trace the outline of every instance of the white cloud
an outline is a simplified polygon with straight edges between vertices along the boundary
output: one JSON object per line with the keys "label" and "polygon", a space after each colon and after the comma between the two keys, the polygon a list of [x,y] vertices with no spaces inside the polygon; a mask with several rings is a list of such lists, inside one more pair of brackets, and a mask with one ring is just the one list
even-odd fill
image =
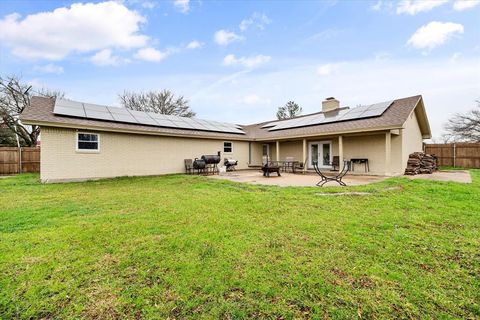
{"label": "white cloud", "polygon": [[338,69],[339,65],[340,64],[326,64],[319,66],[317,69],[317,74],[321,76],[324,76],[329,75]]}
{"label": "white cloud", "polygon": [[449,0],[417,0],[413,1],[409,0],[404,0],[399,2],[396,10],[397,14],[401,14],[406,13],[406,14],[415,15],[421,12],[426,12],[431,10],[436,7],[440,6],[446,3]]}
{"label": "white cloud", "polygon": [[94,54],[90,59],[95,65],[102,66],[114,66],[120,64],[121,60],[119,56],[112,55],[112,50],[110,49],[104,49]]}
{"label": "white cloud", "polygon": [[271,19],[269,19],[267,15],[263,13],[254,12],[249,18],[242,20],[240,24],[239,25],[239,29],[243,32],[247,30],[250,26],[253,26],[261,30],[264,30],[265,26],[266,25],[271,23]]}
{"label": "white cloud", "polygon": [[370,7],[370,8],[375,11],[379,11],[383,8],[382,7],[383,2],[382,1],[378,1]]}
{"label": "white cloud", "polygon": [[394,3],[391,1],[386,1],[380,0],[371,6],[370,5],[370,9],[374,11],[378,11],[385,10],[392,11],[393,5]]}
{"label": "white cloud", "polygon": [[191,41],[191,42],[187,44],[186,48],[189,49],[196,49],[200,48],[204,46],[204,43],[196,40],[195,40]]}
{"label": "white cloud", "polygon": [[461,53],[460,52],[456,52],[451,56],[450,61],[451,63],[455,63],[460,59],[461,55]]}
{"label": "white cloud", "polygon": [[143,48],[137,51],[137,53],[133,56],[137,59],[152,62],[159,62],[164,59],[169,55],[169,52],[163,52],[153,48],[149,47],[145,48]]}
{"label": "white cloud", "polygon": [[157,3],[152,1],[143,1],[141,4],[142,7],[148,9],[154,9],[157,5]]}
{"label": "white cloud", "polygon": [[238,41],[244,40],[244,37],[236,34],[227,30],[222,30],[215,31],[214,38],[215,42],[220,45],[227,45],[233,42]]}
{"label": "white cloud", "polygon": [[248,68],[252,68],[257,67],[270,61],[271,60],[271,56],[259,55],[248,57],[244,57],[236,58],[234,54],[230,54],[226,56],[225,55],[223,62],[224,65],[229,66],[235,66],[239,65]]}
{"label": "white cloud", "polygon": [[425,49],[430,50],[443,44],[447,42],[449,39],[458,34],[463,34],[464,30],[463,25],[455,23],[449,22],[443,22],[433,21],[418,29],[410,38],[407,43],[412,46],[419,49]]}
{"label": "white cloud", "polygon": [[247,105],[269,104],[271,103],[271,100],[267,98],[262,98],[256,94],[248,94],[241,99],[241,102]]}
{"label": "white cloud", "polygon": [[36,66],[34,67],[34,71],[45,73],[61,74],[64,72],[64,68],[61,66],[59,66],[51,63],[41,66]]}
{"label": "white cloud", "polygon": [[480,4],[480,0],[458,0],[454,2],[453,8],[458,11],[461,11],[470,9]]}
{"label": "white cloud", "polygon": [[37,59],[60,60],[69,54],[75,52],[88,52],[110,48],[123,48],[127,49],[144,46],[148,42],[148,37],[139,33],[139,26],[147,20],[136,12],[130,10],[122,4],[114,1],[97,3],[76,3],[68,7],[61,7],[49,12],[43,12],[29,15],[22,19],[19,14],[11,14],[0,20],[0,40],[12,48],[13,54],[22,58],[31,59]]}
{"label": "white cloud", "polygon": [[190,0],[174,0],[174,6],[178,9],[183,13],[185,14],[189,12],[190,10]]}

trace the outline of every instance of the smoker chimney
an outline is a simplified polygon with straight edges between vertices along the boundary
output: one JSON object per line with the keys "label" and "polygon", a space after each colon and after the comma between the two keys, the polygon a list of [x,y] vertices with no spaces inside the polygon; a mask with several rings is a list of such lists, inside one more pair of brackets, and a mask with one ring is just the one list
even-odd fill
{"label": "smoker chimney", "polygon": [[340,104],[338,100],[333,97],[329,97],[322,101],[322,111],[325,112],[326,112],[338,109],[340,106]]}

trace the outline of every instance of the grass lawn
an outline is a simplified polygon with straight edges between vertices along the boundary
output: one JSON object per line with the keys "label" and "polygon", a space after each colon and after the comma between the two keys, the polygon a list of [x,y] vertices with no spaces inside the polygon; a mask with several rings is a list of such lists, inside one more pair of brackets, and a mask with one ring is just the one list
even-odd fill
{"label": "grass lawn", "polygon": [[[368,186],[341,188],[288,188],[257,186],[183,175],[137,178],[122,178],[92,182],[42,185],[35,174],[0,179],[0,318],[188,318],[192,319],[239,318],[480,318],[480,170],[471,170],[475,182],[471,185],[396,178]],[[368,196],[317,196],[319,191],[334,192],[339,191],[372,191]]]}

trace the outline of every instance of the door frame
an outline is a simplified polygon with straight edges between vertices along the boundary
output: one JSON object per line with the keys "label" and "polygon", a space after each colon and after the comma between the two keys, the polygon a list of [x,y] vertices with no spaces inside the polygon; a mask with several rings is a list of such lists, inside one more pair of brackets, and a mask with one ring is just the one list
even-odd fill
{"label": "door frame", "polygon": [[[331,163],[333,160],[332,140],[325,140],[321,141],[312,141],[308,142],[308,161],[307,168],[312,169],[313,169],[312,160],[311,145],[314,144],[321,145],[325,144],[329,144],[330,152],[329,162]],[[323,165],[319,165],[319,168],[331,168],[333,167],[329,165],[325,165],[321,164]],[[323,148],[321,152],[323,158]]]}
{"label": "door frame", "polygon": [[263,154],[263,148],[266,144],[267,148],[267,155],[270,159],[270,144],[268,143],[263,143],[262,146],[262,157],[266,155]]}

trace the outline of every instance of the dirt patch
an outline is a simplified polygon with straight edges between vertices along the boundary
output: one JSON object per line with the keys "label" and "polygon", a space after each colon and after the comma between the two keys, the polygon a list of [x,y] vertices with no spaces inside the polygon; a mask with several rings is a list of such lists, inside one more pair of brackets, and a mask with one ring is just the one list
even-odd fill
{"label": "dirt patch", "polygon": [[431,174],[421,174],[410,176],[404,176],[411,179],[418,179],[438,181],[452,182],[465,183],[472,183],[472,179],[469,171],[465,170],[449,170],[445,171],[438,171]]}

